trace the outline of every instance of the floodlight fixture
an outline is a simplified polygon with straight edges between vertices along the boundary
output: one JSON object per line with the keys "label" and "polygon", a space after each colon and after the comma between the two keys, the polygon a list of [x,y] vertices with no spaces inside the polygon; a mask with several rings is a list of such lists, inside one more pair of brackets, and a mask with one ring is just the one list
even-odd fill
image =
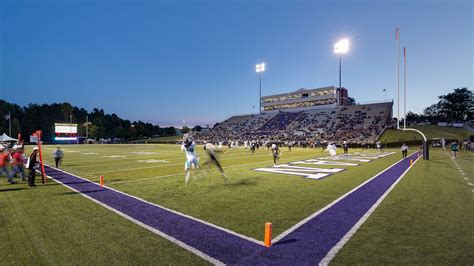
{"label": "floodlight fixture", "polygon": [[260,63],[262,64],[257,64],[256,67],[256,71],[257,73],[264,72],[265,70],[265,63]]}
{"label": "floodlight fixture", "polygon": [[334,44],[334,53],[339,54],[343,54],[348,52],[350,44],[348,39],[343,39]]}

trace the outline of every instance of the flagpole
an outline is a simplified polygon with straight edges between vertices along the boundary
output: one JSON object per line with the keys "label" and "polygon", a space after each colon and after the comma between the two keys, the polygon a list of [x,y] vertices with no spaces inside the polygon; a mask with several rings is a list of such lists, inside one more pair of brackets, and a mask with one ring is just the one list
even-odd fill
{"label": "flagpole", "polygon": [[9,117],[8,115],[9,119],[9,135],[11,138],[11,111],[9,111]]}
{"label": "flagpole", "polygon": [[406,129],[406,47],[404,47],[404,129]]}
{"label": "flagpole", "polygon": [[396,30],[396,34],[397,52],[397,129],[401,128],[400,127],[399,125],[400,121],[400,101],[399,78],[399,67],[400,63],[399,56],[399,29],[397,26]]}

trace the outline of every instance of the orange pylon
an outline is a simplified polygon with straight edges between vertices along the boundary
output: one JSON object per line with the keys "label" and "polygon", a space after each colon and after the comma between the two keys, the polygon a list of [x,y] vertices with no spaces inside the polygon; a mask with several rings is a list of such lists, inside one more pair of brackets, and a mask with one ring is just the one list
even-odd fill
{"label": "orange pylon", "polygon": [[265,229],[264,242],[266,247],[270,247],[271,246],[272,232],[272,223],[268,222],[266,223],[265,224]]}

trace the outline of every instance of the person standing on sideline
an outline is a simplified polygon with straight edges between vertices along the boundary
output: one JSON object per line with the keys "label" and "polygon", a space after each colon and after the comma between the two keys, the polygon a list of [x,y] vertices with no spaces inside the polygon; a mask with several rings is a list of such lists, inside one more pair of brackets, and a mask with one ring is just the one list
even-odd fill
{"label": "person standing on sideline", "polygon": [[348,154],[349,143],[348,145],[347,141],[343,141],[343,144],[342,147],[343,145],[344,155],[346,155]]}
{"label": "person standing on sideline", "polygon": [[11,177],[14,178],[18,173],[20,176],[22,181],[26,181],[26,179],[24,169],[24,160],[23,147],[20,146],[15,148],[12,154],[12,168]]}
{"label": "person standing on sideline", "polygon": [[442,138],[441,142],[443,150],[446,150],[446,142],[444,138]]}
{"label": "person standing on sideline", "polygon": [[451,149],[453,156],[452,158],[456,158],[456,154],[458,150],[458,145],[457,141],[454,141],[451,145]]}
{"label": "person standing on sideline", "polygon": [[64,155],[63,151],[61,151],[59,145],[56,149],[55,151],[54,149],[53,155],[54,161],[55,159],[55,164],[56,168],[59,168],[59,165]]}
{"label": "person standing on sideline", "polygon": [[408,149],[408,147],[404,142],[401,148],[402,153],[402,157],[405,158],[407,157]]}
{"label": "person standing on sideline", "polygon": [[465,152],[466,151],[468,151],[469,144],[467,139],[466,138],[463,142]]}
{"label": "person standing on sideline", "polygon": [[28,185],[31,187],[37,186],[35,185],[36,169],[37,160],[38,148],[36,147],[34,147],[32,152],[28,159],[28,163],[27,163],[29,171],[29,174]]}
{"label": "person standing on sideline", "polygon": [[[272,152],[271,152],[273,156],[274,165],[276,165],[279,158],[280,152],[279,148],[278,147],[274,142],[271,146],[271,148]],[[267,146],[270,147],[270,145]]]}
{"label": "person standing on sideline", "polygon": [[13,175],[11,175],[7,168],[7,164],[9,160],[10,156],[10,154],[6,147],[5,147],[2,145],[0,145],[0,174],[4,174],[8,179],[9,184],[13,184],[17,183],[13,180]]}

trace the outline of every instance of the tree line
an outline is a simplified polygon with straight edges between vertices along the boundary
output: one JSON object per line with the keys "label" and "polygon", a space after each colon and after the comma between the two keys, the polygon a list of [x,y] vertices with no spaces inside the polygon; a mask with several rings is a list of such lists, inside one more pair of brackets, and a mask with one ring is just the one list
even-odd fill
{"label": "tree line", "polygon": [[438,102],[430,106],[425,108],[421,114],[416,114],[412,112],[407,112],[407,122],[414,122],[418,123],[427,122],[434,124],[438,122],[464,122],[474,120],[474,97],[472,92],[467,88],[456,88],[454,91],[445,95],[438,96]]}
{"label": "tree line", "polygon": [[[157,125],[141,121],[132,121],[121,118],[115,114],[106,114],[103,109],[94,108],[91,112],[79,107],[73,106],[69,103],[37,104],[30,104],[24,107],[1,100],[0,101],[0,131],[9,134],[9,124],[8,115],[10,111],[12,137],[16,138],[19,132],[24,139],[28,140],[30,135],[37,130],[43,130],[43,140],[48,143],[55,138],[54,123],[68,123],[70,122],[78,124],[78,136],[86,136],[86,127],[88,124],[88,137],[93,139],[106,138],[116,138],[127,139],[146,138],[156,136],[174,136],[177,132],[176,128],[172,127],[161,128]],[[88,122],[86,126],[86,116]]]}

